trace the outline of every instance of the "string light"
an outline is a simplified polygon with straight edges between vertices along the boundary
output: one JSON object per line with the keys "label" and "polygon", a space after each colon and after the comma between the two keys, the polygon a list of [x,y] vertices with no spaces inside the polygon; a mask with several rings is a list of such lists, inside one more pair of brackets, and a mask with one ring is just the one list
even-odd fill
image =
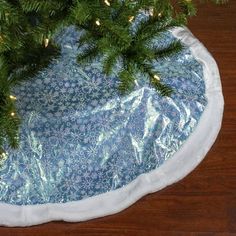
{"label": "string light", "polygon": [[[154,9],[152,7],[149,11],[150,16],[152,16],[153,18],[154,14]],[[158,17],[162,17],[162,13],[161,12],[157,14]]]}
{"label": "string light", "polygon": [[153,16],[154,14],[154,9],[152,7],[149,11],[150,16]]}
{"label": "string light", "polygon": [[129,22],[132,22],[134,18],[134,16],[130,16],[129,18]]}
{"label": "string light", "polygon": [[14,114],[16,113],[12,112],[9,114],[13,117],[16,115]]}
{"label": "string light", "polygon": [[17,98],[15,96],[11,95],[8,97],[12,100],[16,100]]}
{"label": "string light", "polygon": [[5,158],[7,157],[7,153],[3,151],[1,152],[0,153],[0,158],[6,159]]}
{"label": "string light", "polygon": [[96,23],[95,21],[96,25],[100,26],[101,24],[99,20],[96,20]]}
{"label": "string light", "polygon": [[111,5],[109,1],[108,0],[104,0],[104,3],[108,6],[110,6]]}
{"label": "string light", "polygon": [[154,75],[154,79],[155,79],[159,81],[160,81],[160,77],[158,75]]}
{"label": "string light", "polygon": [[44,39],[44,44],[45,48],[48,47],[49,43],[49,39],[47,38]]}

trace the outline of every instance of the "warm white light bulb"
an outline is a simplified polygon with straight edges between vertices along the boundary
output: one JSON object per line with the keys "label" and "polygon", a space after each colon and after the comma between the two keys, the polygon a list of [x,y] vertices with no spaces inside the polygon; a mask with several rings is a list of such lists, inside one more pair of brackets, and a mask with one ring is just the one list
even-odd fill
{"label": "warm white light bulb", "polygon": [[154,75],[154,79],[155,79],[159,81],[160,81],[160,77],[158,75]]}
{"label": "warm white light bulb", "polygon": [[11,95],[8,97],[12,100],[16,100],[17,98],[15,96]]}
{"label": "warm white light bulb", "polygon": [[49,43],[49,39],[47,38],[45,39],[44,40],[44,46],[47,47],[48,47]]}
{"label": "warm white light bulb", "polygon": [[108,6],[110,6],[111,5],[109,1],[108,0],[104,0],[104,3]]}
{"label": "warm white light bulb", "polygon": [[129,18],[129,22],[132,22],[134,18],[134,16],[130,16]]}
{"label": "warm white light bulb", "polygon": [[154,9],[152,7],[149,11],[150,16],[153,16],[154,14]]}
{"label": "warm white light bulb", "polygon": [[100,26],[101,24],[99,20],[96,20],[96,23],[95,21],[96,25]]}
{"label": "warm white light bulb", "polygon": [[3,152],[1,154],[0,152],[0,157],[5,158],[7,157],[7,153]]}

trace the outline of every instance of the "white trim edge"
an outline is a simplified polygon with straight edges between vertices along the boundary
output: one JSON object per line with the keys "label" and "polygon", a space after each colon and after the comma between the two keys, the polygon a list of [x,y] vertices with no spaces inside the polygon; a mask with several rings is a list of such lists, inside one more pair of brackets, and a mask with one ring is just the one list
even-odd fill
{"label": "white trim edge", "polygon": [[203,159],[215,141],[220,130],[223,115],[224,103],[222,92],[220,77],[217,65],[215,61],[207,50],[191,33],[187,28],[176,28],[171,32],[190,48],[195,58],[203,65],[204,73],[204,77],[206,85],[206,95],[208,100],[208,104],[195,130],[182,147],[174,156],[164,163],[161,167],[146,174],[141,175],[125,187],[119,189],[83,200],[73,202],[63,203],[20,206],[0,203],[0,225],[13,227],[18,226],[28,226],[45,223],[50,221],[59,220],[70,222],[78,222],[113,214],[119,212],[128,207],[145,195],[160,190],[169,185],[178,181],[183,178],[193,170]]}

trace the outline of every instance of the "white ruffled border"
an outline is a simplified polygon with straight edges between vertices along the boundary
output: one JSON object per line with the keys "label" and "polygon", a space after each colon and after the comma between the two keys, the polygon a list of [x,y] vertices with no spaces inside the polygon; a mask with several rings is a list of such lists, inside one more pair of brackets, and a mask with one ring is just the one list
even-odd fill
{"label": "white ruffled border", "polygon": [[128,207],[145,195],[162,189],[167,186],[176,182],[183,178],[193,170],[203,159],[215,141],[221,127],[224,105],[220,77],[217,65],[215,61],[207,50],[191,33],[187,28],[177,28],[172,31],[174,35],[190,48],[195,58],[203,65],[204,71],[204,75],[206,86],[206,95],[208,99],[208,104],[195,130],[182,147],[176,154],[157,169],[145,174],[142,174],[128,185],[117,190],[106,193],[83,200],[65,203],[33,205],[20,206],[0,203],[0,225],[8,226],[12,227],[17,226],[30,226],[56,220],[61,220],[69,222],[78,222],[113,214],[119,212]]}

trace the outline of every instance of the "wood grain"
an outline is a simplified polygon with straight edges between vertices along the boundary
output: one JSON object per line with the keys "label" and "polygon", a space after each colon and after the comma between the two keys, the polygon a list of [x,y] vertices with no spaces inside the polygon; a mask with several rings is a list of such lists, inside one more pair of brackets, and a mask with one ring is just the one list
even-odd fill
{"label": "wood grain", "polygon": [[52,235],[63,236],[82,235],[93,236],[98,235],[102,236],[121,235],[137,236],[148,235],[199,235],[203,236],[220,235],[236,235],[236,46],[236,0],[231,0],[226,6],[200,5],[198,17],[191,20],[189,27],[194,34],[200,39],[214,56],[219,66],[222,78],[223,89],[225,98],[225,108],[223,126],[219,136],[215,144],[205,159],[196,170],[183,180],[157,193],[146,196],[128,209],[118,214],[82,223],[74,223],[54,222],[38,226],[27,228],[8,228],[0,227],[0,236],[14,236],[27,235],[36,236],[41,235],[45,236]]}

